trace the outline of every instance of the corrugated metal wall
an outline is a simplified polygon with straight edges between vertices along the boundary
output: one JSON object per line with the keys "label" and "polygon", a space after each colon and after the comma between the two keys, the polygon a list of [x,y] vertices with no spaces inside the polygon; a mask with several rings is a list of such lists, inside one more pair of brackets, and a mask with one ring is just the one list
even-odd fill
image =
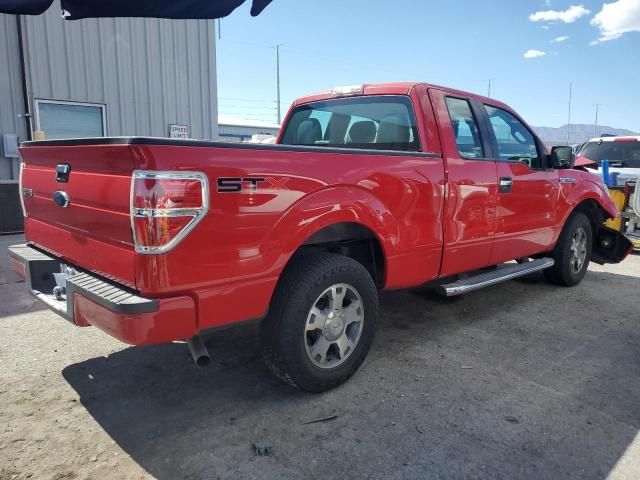
{"label": "corrugated metal wall", "polygon": [[215,138],[217,134],[217,103],[214,22],[205,20],[115,19],[90,19],[75,21],[63,21],[55,4],[46,14],[36,17],[24,17],[28,70],[32,98],[104,103],[107,107],[107,132],[108,136],[131,135],[168,136],[169,123],[188,124],[191,137],[202,139]]}
{"label": "corrugated metal wall", "polygon": [[0,180],[17,179],[17,170],[18,160],[3,158],[2,143],[2,134],[18,134],[21,139],[26,139],[27,130],[25,120],[17,116],[24,113],[23,91],[21,81],[16,16],[0,14]]}

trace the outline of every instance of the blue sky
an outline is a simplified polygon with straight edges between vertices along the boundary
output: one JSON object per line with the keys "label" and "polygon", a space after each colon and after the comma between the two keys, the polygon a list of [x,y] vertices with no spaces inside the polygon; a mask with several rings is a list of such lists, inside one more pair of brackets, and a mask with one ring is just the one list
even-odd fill
{"label": "blue sky", "polygon": [[603,10],[603,1],[560,1],[469,0],[428,2],[417,0],[372,1],[366,0],[275,0],[258,18],[250,18],[247,4],[222,21],[222,37],[217,46],[218,64],[219,113],[249,119],[275,120],[276,77],[274,44],[281,43],[281,79],[283,115],[293,99],[304,94],[340,85],[401,80],[424,81],[487,94],[488,79],[492,78],[492,96],[510,104],[532,125],[556,127],[567,123],[569,82],[573,83],[572,123],[593,123],[596,103],[601,103],[599,124],[640,131],[640,0],[610,0]]}

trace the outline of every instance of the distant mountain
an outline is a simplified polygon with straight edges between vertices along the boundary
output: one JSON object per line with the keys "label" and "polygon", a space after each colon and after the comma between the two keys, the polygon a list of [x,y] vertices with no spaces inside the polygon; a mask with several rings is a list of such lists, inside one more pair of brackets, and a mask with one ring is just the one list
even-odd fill
{"label": "distant mountain", "polygon": [[[558,128],[548,127],[533,127],[542,140],[547,144],[553,144],[564,145],[567,141],[567,124]],[[594,136],[594,124],[572,124],[570,127],[570,136],[569,143],[573,144],[585,142]],[[597,135],[610,134],[618,136],[633,135],[640,135],[640,133],[633,132],[625,129],[619,129],[607,126],[602,126],[598,125],[597,131]]]}

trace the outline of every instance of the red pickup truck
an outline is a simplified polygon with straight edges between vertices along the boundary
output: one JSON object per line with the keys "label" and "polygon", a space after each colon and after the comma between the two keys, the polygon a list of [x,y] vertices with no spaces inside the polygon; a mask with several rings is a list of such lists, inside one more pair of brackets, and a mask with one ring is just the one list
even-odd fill
{"label": "red pickup truck", "polygon": [[570,147],[556,147],[549,153],[530,127],[508,106],[493,99],[421,83],[393,83],[338,88],[299,99],[290,108],[276,145],[223,143],[132,137],[25,142],[22,147],[21,189],[27,244],[10,248],[13,268],[25,278],[29,291],[76,326],[94,326],[131,345],[186,340],[198,365],[209,360],[201,337],[210,330],[248,320],[261,319],[264,357],[272,371],[290,384],[309,391],[323,391],[344,382],[362,363],[374,338],[379,289],[398,289],[433,282],[443,295],[456,295],[540,270],[553,283],[570,286],[581,282],[590,262],[620,262],[632,248],[626,239],[601,224],[618,213],[599,178],[574,168]]}

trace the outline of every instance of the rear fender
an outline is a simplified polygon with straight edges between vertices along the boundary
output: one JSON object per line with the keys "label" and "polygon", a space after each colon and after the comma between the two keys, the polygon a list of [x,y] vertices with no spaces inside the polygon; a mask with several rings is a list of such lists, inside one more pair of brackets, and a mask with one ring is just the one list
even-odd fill
{"label": "rear fender", "polygon": [[371,230],[380,243],[385,259],[398,253],[400,239],[400,229],[398,223],[387,207],[377,198],[362,188],[350,186],[328,188],[308,195],[289,208],[273,228],[267,241],[269,245],[281,245],[275,249],[281,253],[274,266],[276,272],[281,272],[293,254],[315,233],[327,227],[338,223],[349,222],[360,224]]}

